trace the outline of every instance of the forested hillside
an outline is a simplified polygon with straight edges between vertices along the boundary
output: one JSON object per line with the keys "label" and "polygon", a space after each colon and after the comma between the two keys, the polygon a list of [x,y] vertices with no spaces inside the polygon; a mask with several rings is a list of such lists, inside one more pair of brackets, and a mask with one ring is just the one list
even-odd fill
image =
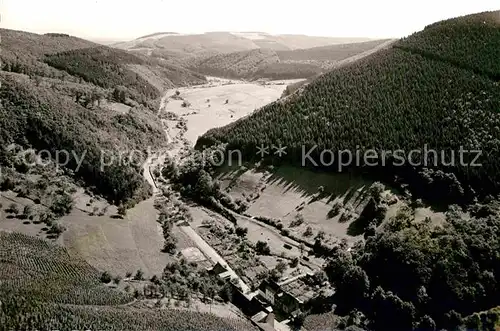
{"label": "forested hillside", "polygon": [[127,95],[132,99],[146,106],[153,100],[160,98],[163,91],[159,89],[148,81],[148,76],[144,77],[138,72],[131,69],[130,66],[142,66],[147,68],[151,71],[159,72],[167,81],[166,86],[171,88],[177,86],[179,81],[186,80],[186,75],[192,76],[187,79],[187,83],[196,84],[200,84],[205,81],[205,77],[171,65],[167,65],[160,61],[153,60],[102,46],[92,48],[75,50],[54,54],[46,57],[44,61],[51,66],[58,69],[63,70],[74,76],[82,78],[85,81],[104,88],[109,89],[119,86],[124,86],[127,91]]}
{"label": "forested hillside", "polygon": [[[5,29],[0,29],[0,32],[2,36],[2,43],[3,53],[13,54],[18,56],[23,55],[27,57],[31,57],[38,58],[48,54],[52,54],[66,51],[100,46],[99,45],[89,41],[68,35],[60,34],[48,34],[42,35],[21,31]],[[6,56],[6,54],[2,54],[2,56]]]}
{"label": "forested hillside", "polygon": [[[53,154],[62,150],[75,153],[83,162],[74,175],[115,203],[133,202],[144,198],[147,188],[143,180],[139,160],[132,166],[120,161],[101,169],[101,154],[118,156],[119,151],[146,151],[147,147],[160,148],[165,141],[164,133],[154,117],[164,90],[183,84],[203,83],[205,78],[188,70],[171,65],[159,60],[133,55],[123,51],[102,46],[70,36],[58,34],[41,35],[2,29],[1,67],[0,144],[2,150],[13,142],[25,148],[46,149]],[[77,162],[74,157],[66,168],[77,170]],[[126,113],[115,111],[113,105],[121,105]]]}
{"label": "forested hillside", "polygon": [[255,49],[255,50],[246,51],[227,54],[221,54],[204,58],[193,59],[187,66],[191,69],[211,76],[233,78],[248,78],[252,77],[257,69],[262,66],[279,62],[279,58],[274,51],[268,50]]}
{"label": "forested hillside", "polygon": [[[403,166],[392,166],[394,159],[391,155],[381,156],[376,167],[344,167],[344,170],[359,170],[399,184],[406,183],[414,194],[441,203],[469,202],[475,196],[497,195],[500,182],[499,161],[500,129],[500,83],[490,74],[497,67],[500,56],[500,47],[485,46],[474,48],[477,43],[500,44],[500,22],[495,20],[499,12],[476,15],[440,23],[397,43],[392,49],[381,51],[364,59],[326,74],[309,84],[301,94],[266,106],[249,117],[223,128],[211,130],[198,141],[198,146],[227,142],[229,149],[242,149],[248,159],[256,159],[256,146],[282,144],[288,147],[287,154],[280,160],[301,166],[302,147],[307,151],[317,145],[310,155],[312,159],[319,160],[321,152],[326,149],[337,151],[348,149],[353,152],[374,149],[378,151],[404,150],[406,155],[412,150],[433,149],[444,153],[446,162],[428,161],[427,166],[420,160],[421,166],[409,166],[407,159]],[[460,164],[458,153],[461,147],[465,150],[483,150],[482,156],[478,161],[483,167],[467,167]],[[333,164],[321,169],[338,171],[338,158]],[[476,155],[466,154],[463,163],[469,164]],[[455,165],[448,165],[453,153],[457,153]],[[447,28],[434,37],[441,25]],[[461,58],[468,51],[473,55]],[[384,167],[381,158],[387,161]],[[414,51],[422,48],[426,52]],[[413,45],[410,51],[406,45]]]}
{"label": "forested hillside", "polygon": [[173,87],[185,83],[197,84],[205,81],[204,77],[184,69],[168,64],[161,60],[153,59],[143,56],[137,56],[120,50],[98,45],[88,41],[65,35],[54,34],[42,35],[3,29],[1,33],[2,37],[1,69],[4,71],[77,82],[86,82],[107,89],[123,88],[126,92],[126,96],[139,103],[154,109],[154,100],[160,97],[162,91],[148,81],[149,78],[130,69],[130,65],[137,65],[157,71],[167,87]]}
{"label": "forested hillside", "polygon": [[65,79],[69,78],[69,74],[51,67],[42,61],[45,55],[55,54],[55,53],[87,48],[93,47],[97,47],[98,45],[88,41],[73,37],[62,35],[40,35],[19,31],[1,29],[0,31],[2,38],[2,52],[0,53],[1,65],[1,70],[3,71],[42,76],[57,79]]}
{"label": "forested hillside", "polygon": [[333,45],[287,51],[277,51],[280,61],[339,61],[371,49],[389,40],[385,39],[377,40],[364,42]]}
{"label": "forested hillside", "polygon": [[258,68],[253,74],[253,79],[265,78],[273,80],[279,80],[296,79],[312,77],[323,72],[320,66],[313,64],[297,62],[282,62],[278,63],[268,64]]}
{"label": "forested hillside", "polygon": [[496,11],[477,15],[470,15],[455,19],[448,20],[436,23],[426,27],[423,33],[418,33],[402,40],[397,47],[432,58],[439,61],[443,61],[469,70],[475,73],[485,75],[497,81],[500,80],[500,64],[498,57],[500,50],[500,12]]}
{"label": "forested hillside", "polygon": [[153,100],[161,97],[161,92],[139,75],[127,69],[122,67],[122,63],[131,64],[144,64],[146,63],[134,55],[123,52],[119,53],[109,48],[103,46],[54,54],[46,57],[45,62],[55,68],[65,71],[74,76],[83,78],[85,81],[104,88],[113,88],[120,85],[124,86],[135,95],[131,95],[134,100],[147,105],[148,100]]}
{"label": "forested hillside", "polygon": [[[145,150],[149,146],[161,146],[165,139],[160,126],[152,121],[154,114],[139,108],[132,110],[126,115],[102,110],[93,103],[89,103],[87,107],[75,101],[72,93],[84,93],[84,89],[78,86],[68,90],[69,95],[64,95],[64,89],[45,85],[36,86],[35,82],[27,77],[21,77],[15,74],[3,73],[0,94],[2,101],[0,109],[0,145],[4,148],[9,144],[14,142],[26,147],[50,151],[55,158],[55,152],[64,150],[73,153],[67,168],[76,171],[78,159],[83,158],[83,163],[76,173],[77,176],[84,179],[88,185],[95,185],[98,191],[116,203],[123,202],[134,197],[144,186],[139,161],[134,168],[122,162],[115,162],[110,166],[101,168],[101,154],[104,150],[110,158],[120,150]],[[88,94],[99,93],[92,90]]]}

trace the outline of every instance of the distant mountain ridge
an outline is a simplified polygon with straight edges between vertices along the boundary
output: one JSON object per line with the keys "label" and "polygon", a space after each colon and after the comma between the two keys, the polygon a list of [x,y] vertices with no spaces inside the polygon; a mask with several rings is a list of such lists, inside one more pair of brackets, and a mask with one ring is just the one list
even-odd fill
{"label": "distant mountain ridge", "polygon": [[[312,77],[332,68],[335,62],[348,56],[363,52],[380,44],[383,40],[371,40],[367,38],[346,38],[322,37],[292,34],[273,35],[269,33],[257,31],[238,32],[230,31],[214,31],[197,34],[170,32],[159,32],[146,35],[130,41],[115,43],[110,46],[134,53],[167,60],[169,64],[177,65],[203,74],[228,78],[253,80],[262,78],[275,79],[292,79]],[[346,47],[337,47],[341,45],[346,45]]]}
{"label": "distant mountain ridge", "polygon": [[136,38],[136,40],[144,39],[146,38],[155,37],[163,35],[179,35],[179,33],[175,32],[156,32],[158,33],[154,33],[143,36]]}
{"label": "distant mountain ridge", "polygon": [[324,37],[288,34],[274,35],[263,32],[238,32],[216,31],[197,34],[188,34],[172,32],[160,32],[149,34],[127,42],[119,42],[112,45],[114,47],[127,50],[144,48],[152,50],[163,49],[170,51],[185,52],[195,52],[193,53],[205,52],[228,53],[254,49],[289,50],[308,48],[339,44],[369,41],[369,38],[358,38]]}

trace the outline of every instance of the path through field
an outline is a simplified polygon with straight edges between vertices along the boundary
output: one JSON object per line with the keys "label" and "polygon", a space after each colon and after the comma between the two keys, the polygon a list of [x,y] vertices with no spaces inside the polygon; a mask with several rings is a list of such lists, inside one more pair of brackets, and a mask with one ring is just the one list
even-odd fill
{"label": "path through field", "polygon": [[[108,205],[102,200],[100,210],[104,209],[103,215],[92,215],[92,207],[88,207],[91,197],[82,192],[77,197],[77,208],[62,219],[62,223],[67,229],[60,239],[60,243],[84,257],[92,265],[99,269],[122,277],[127,273],[141,269],[147,277],[161,274],[167,263],[172,262],[170,255],[161,252],[164,241],[162,230],[157,220],[159,215],[154,202],[161,192],[152,172],[159,165],[163,164],[167,155],[178,161],[182,158],[182,150],[191,147],[199,135],[214,127],[227,124],[249,114],[258,108],[279,98],[286,87],[287,82],[275,82],[268,85],[212,79],[208,84],[178,89],[182,98],[192,106],[183,108],[181,100],[172,99],[177,90],[168,90],[161,101],[158,116],[164,127],[166,138],[169,145],[167,150],[161,150],[147,159],[143,166],[143,176],[153,189],[153,196],[127,211],[127,215],[122,219],[118,217],[116,207]],[[179,232],[191,239],[206,256],[211,261],[227,264],[192,228],[179,230]],[[177,120],[169,120],[164,118],[169,112],[175,114]],[[177,128],[181,120],[185,122],[187,131]],[[246,284],[242,284],[242,288],[247,288]]]}
{"label": "path through field", "polygon": [[355,55],[340,61],[335,64],[334,68],[337,68],[342,66],[359,60],[383,49],[386,49],[396,41],[396,39],[391,39],[377,46],[372,49],[366,51]]}
{"label": "path through field", "polygon": [[[161,252],[164,244],[163,230],[157,221],[159,214],[155,207],[155,200],[160,191],[153,177],[153,169],[158,165],[164,163],[165,154],[159,151],[153,155],[149,156],[143,165],[143,176],[153,189],[153,197],[139,203],[133,208],[128,210],[126,216],[122,219],[116,216],[116,207],[107,205],[107,203],[102,202],[105,212],[101,215],[91,215],[92,210],[87,205],[92,198],[82,192],[76,197],[77,208],[62,219],[62,223],[67,229],[60,239],[61,244],[85,258],[87,262],[100,270],[107,271],[115,275],[124,276],[129,272],[133,273],[141,269],[147,278],[156,275],[161,275],[167,263],[171,262],[172,258],[167,254]],[[162,98],[158,114],[164,108],[167,101],[167,94]],[[171,141],[169,132],[165,131],[167,142]]]}

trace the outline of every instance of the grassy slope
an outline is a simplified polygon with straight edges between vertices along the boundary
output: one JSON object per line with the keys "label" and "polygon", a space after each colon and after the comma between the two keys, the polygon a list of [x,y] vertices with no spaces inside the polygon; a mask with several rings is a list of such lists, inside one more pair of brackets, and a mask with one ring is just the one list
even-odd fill
{"label": "grassy slope", "polygon": [[[302,144],[308,147],[319,144],[319,152],[325,148],[356,150],[357,146],[368,149],[396,150],[402,148],[406,150],[422,149],[424,144],[439,150],[458,150],[461,145],[465,148],[484,150],[481,168],[468,169],[461,167],[440,169],[449,174],[402,167],[393,170],[382,169],[384,174],[397,172],[407,180],[418,194],[433,198],[446,197],[450,201],[458,201],[472,191],[467,192],[468,185],[483,193],[496,192],[500,178],[497,170],[500,116],[498,112],[500,98],[498,84],[487,74],[477,76],[474,72],[493,69],[496,64],[493,60],[500,57],[500,48],[488,48],[489,53],[475,53],[474,71],[434,57],[398,48],[416,40],[423,40],[418,45],[429,48],[436,39],[430,35],[427,39],[428,31],[434,31],[431,27],[397,44],[395,48],[379,52],[360,61],[324,75],[306,87],[302,94],[270,105],[249,117],[224,128],[212,130],[199,140],[199,146],[219,142],[230,142],[230,149],[241,148],[249,158],[255,155],[255,146],[262,143],[275,144],[280,141],[288,147],[287,161],[299,164]],[[444,39],[441,45],[441,57],[455,59],[473,44],[469,39],[477,40],[477,35],[481,35],[480,43],[487,41],[495,45],[500,39],[500,25],[476,23],[482,19],[462,19],[446,23],[459,28],[455,38]],[[480,31],[466,38],[460,33],[464,30]],[[485,13],[477,17],[495,17],[498,13]],[[313,157],[318,161],[320,153],[313,153]],[[454,175],[462,182],[463,187],[455,180]]]}

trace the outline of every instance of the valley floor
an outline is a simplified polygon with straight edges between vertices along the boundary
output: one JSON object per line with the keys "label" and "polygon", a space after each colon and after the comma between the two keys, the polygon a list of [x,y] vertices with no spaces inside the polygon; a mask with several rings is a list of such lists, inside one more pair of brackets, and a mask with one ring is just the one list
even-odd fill
{"label": "valley floor", "polygon": [[255,110],[263,106],[275,101],[281,96],[287,85],[295,83],[302,80],[276,81],[271,81],[263,83],[248,82],[208,77],[209,83],[204,85],[180,88],[168,91],[172,96],[179,92],[178,98],[169,100],[164,109],[166,113],[171,112],[183,118],[187,121],[187,131],[184,136],[193,146],[196,142],[197,138],[211,129],[224,126],[250,114]]}

